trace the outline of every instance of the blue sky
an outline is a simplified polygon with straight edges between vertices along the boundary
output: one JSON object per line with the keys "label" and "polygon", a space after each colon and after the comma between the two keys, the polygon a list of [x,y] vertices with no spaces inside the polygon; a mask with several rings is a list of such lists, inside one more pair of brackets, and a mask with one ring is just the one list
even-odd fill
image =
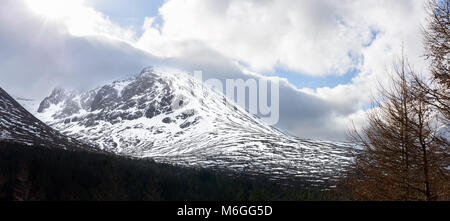
{"label": "blue sky", "polygon": [[[165,0],[129,0],[125,1],[121,0],[95,0],[91,1],[86,1],[86,4],[94,8],[98,11],[103,13],[107,16],[114,22],[118,24],[123,27],[132,27],[136,31],[138,35],[141,35],[143,30],[140,28],[143,24],[145,17],[154,17],[158,15],[158,10],[163,4]],[[161,22],[158,19],[157,22]]]}
{"label": "blue sky", "polygon": [[347,84],[351,83],[352,78],[356,76],[360,71],[357,69],[353,69],[349,71],[343,75],[336,75],[318,76],[314,76],[291,71],[285,69],[277,68],[273,73],[267,75],[274,76],[278,76],[283,78],[287,78],[290,83],[296,87],[300,89],[304,88],[308,88],[315,89],[325,87],[335,87],[341,84]]}

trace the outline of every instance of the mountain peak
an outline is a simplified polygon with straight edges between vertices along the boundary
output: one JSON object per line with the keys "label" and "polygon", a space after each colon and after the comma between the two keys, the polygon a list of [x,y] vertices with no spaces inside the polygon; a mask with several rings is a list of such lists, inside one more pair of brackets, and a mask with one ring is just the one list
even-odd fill
{"label": "mountain peak", "polygon": [[300,140],[280,132],[226,99],[224,95],[208,87],[185,72],[174,69],[151,66],[143,69],[137,77],[121,81],[116,81],[88,92],[66,96],[64,100],[56,104],[52,99],[59,96],[50,96],[43,101],[51,104],[49,108],[45,108],[38,115],[52,126],[66,134],[85,141],[91,141],[101,148],[118,154],[136,157],[150,157],[160,161],[205,167],[231,168],[239,171],[244,170],[251,173],[269,173],[281,177],[305,176],[322,177],[319,179],[329,179],[332,171],[341,171],[348,162],[348,148],[344,145],[322,141]]}
{"label": "mountain peak", "polygon": [[56,105],[66,100],[73,92],[69,92],[64,89],[60,87],[57,87],[53,89],[50,95],[43,100],[40,104],[38,109],[37,112],[40,113],[44,112],[44,110],[48,108],[52,105]]}
{"label": "mountain peak", "polygon": [[63,95],[67,92],[66,91],[64,88],[57,86],[59,87],[55,87],[52,91],[50,96],[58,96]]}
{"label": "mountain peak", "polygon": [[4,90],[0,87],[0,140],[3,140],[30,145],[43,145],[47,147],[61,148],[65,149],[78,150],[84,149],[89,150],[91,148],[85,144],[70,138],[58,132],[36,118],[24,108]]}
{"label": "mountain peak", "polygon": [[140,76],[145,75],[149,73],[153,73],[154,71],[154,66],[150,66],[143,68],[139,75],[137,76]]}

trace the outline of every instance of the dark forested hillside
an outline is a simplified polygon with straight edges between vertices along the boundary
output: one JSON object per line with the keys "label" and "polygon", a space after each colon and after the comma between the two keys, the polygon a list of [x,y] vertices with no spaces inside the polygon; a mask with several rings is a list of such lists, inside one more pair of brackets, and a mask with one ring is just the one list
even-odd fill
{"label": "dark forested hillside", "polygon": [[278,185],[263,178],[249,178],[245,176],[232,176],[212,170],[179,167],[175,166],[157,163],[151,160],[133,159],[97,153],[64,151],[59,149],[49,149],[42,147],[33,147],[16,144],[0,142],[0,200],[7,200],[324,200],[337,199],[333,194],[315,189],[302,189]]}

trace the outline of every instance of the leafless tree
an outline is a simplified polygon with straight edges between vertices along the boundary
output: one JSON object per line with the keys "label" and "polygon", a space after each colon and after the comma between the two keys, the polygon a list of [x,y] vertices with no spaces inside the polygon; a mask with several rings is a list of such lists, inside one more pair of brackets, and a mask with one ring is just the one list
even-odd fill
{"label": "leafless tree", "polygon": [[427,25],[423,28],[424,38],[424,45],[427,52],[425,55],[427,59],[431,62],[430,70],[432,75],[432,78],[430,82],[417,81],[418,84],[430,99],[432,105],[440,111],[445,122],[448,124],[450,123],[450,0],[429,0],[429,1],[426,7],[428,12]]}
{"label": "leafless tree", "polygon": [[349,182],[355,199],[366,200],[434,200],[449,199],[448,140],[438,134],[440,126],[436,117],[437,115],[429,101],[426,93],[416,90],[415,83],[417,76],[409,65],[406,59],[402,58],[395,67],[395,71],[391,76],[391,87],[380,87],[380,97],[373,100],[373,109],[367,114],[367,126],[360,130],[353,130],[351,136],[360,149],[355,156],[355,161]]}

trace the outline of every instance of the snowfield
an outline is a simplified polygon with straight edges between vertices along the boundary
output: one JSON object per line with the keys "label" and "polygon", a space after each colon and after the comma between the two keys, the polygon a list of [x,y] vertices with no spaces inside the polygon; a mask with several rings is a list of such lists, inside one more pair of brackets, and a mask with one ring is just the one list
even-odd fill
{"label": "snowfield", "polygon": [[335,179],[343,172],[351,161],[350,145],[343,142],[333,142],[303,139],[289,136],[270,126],[227,99],[222,94],[211,89],[188,74],[180,71],[170,71],[160,68],[146,68],[138,76],[115,82],[84,93],[69,92],[62,89],[55,89],[52,94],[41,102],[36,116],[54,128],[74,138],[89,142],[101,149],[118,154],[140,158],[149,157],[161,162],[199,167],[229,169],[239,172],[270,175],[275,179],[284,179],[301,178],[318,184]]}

